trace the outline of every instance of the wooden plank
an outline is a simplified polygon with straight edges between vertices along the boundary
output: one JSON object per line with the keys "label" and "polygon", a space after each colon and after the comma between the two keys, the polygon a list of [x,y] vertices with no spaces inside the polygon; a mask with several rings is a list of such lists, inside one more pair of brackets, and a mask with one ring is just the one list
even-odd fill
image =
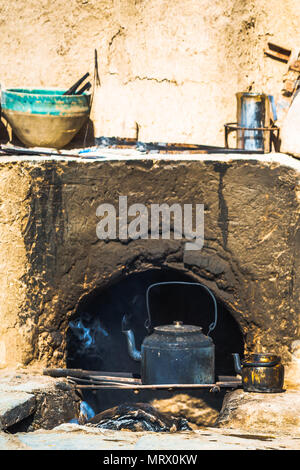
{"label": "wooden plank", "polygon": [[265,54],[266,55],[272,58],[282,61],[286,63],[288,63],[289,57],[284,54],[280,53],[276,51],[265,50],[264,52]]}
{"label": "wooden plank", "polygon": [[289,55],[292,53],[292,49],[289,47],[276,44],[269,41],[268,42],[268,47],[272,50],[276,50],[284,54]]}
{"label": "wooden plank", "polygon": [[293,51],[289,48],[283,47],[270,42],[268,42],[268,49],[264,50],[265,55],[278,60],[288,63],[289,60],[292,52]]}

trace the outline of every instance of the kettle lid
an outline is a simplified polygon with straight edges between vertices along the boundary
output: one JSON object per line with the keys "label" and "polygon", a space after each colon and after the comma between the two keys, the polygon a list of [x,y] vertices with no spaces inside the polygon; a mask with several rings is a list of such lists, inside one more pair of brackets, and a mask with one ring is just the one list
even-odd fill
{"label": "kettle lid", "polygon": [[202,332],[202,328],[194,325],[184,325],[182,321],[174,321],[173,324],[167,325],[158,326],[154,327],[154,331],[160,333],[177,334],[181,334],[198,333]]}

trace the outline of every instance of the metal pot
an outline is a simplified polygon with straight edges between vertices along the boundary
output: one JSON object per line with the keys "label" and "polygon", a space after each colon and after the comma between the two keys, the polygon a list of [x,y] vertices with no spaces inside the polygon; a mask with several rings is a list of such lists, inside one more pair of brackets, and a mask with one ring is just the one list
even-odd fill
{"label": "metal pot", "polygon": [[161,283],[152,284],[147,290],[146,298],[147,302],[148,318],[145,325],[149,332],[151,328],[151,318],[149,308],[149,292],[154,286],[172,284],[183,284],[201,286],[207,290],[213,298],[215,310],[215,318],[213,323],[209,326],[209,330],[207,336],[202,333],[202,328],[194,325],[185,325],[179,321],[174,321],[172,325],[168,325],[158,326],[153,328],[153,333],[146,337],[143,342],[140,351],[136,350],[133,331],[126,327],[126,316],[123,317],[122,326],[122,332],[127,336],[128,351],[131,358],[137,361],[141,361],[141,378],[143,384],[211,384],[215,383],[215,347],[213,341],[208,335],[216,326],[217,318],[217,304],[215,298],[209,289],[205,286],[198,283],[176,282],[165,282]]}
{"label": "metal pot", "polygon": [[236,373],[242,376],[242,381],[243,389],[248,392],[255,392],[270,393],[281,392],[283,391],[284,373],[284,367],[281,363],[281,358],[273,354],[263,353],[254,353],[247,355],[243,361],[240,361],[239,354],[235,353],[233,354]]}
{"label": "metal pot", "polygon": [[236,93],[237,103],[237,125],[248,130],[237,130],[237,148],[247,150],[257,150],[270,151],[270,132],[264,132],[264,129],[270,125],[270,103],[268,95],[261,93]]}

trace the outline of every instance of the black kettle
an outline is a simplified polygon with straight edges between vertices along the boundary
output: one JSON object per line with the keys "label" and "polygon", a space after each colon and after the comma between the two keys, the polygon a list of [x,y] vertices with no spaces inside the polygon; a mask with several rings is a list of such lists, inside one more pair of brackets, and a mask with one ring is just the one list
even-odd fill
{"label": "black kettle", "polygon": [[132,330],[127,327],[126,314],[123,318],[122,323],[122,332],[127,336],[128,352],[131,358],[141,362],[141,378],[143,384],[215,384],[215,346],[208,334],[215,328],[217,321],[217,303],[215,298],[211,291],[206,286],[199,283],[170,281],[166,282],[156,283],[149,286],[146,293],[146,301],[148,317],[145,326],[149,331],[151,326],[151,319],[149,307],[149,292],[155,286],[172,284],[201,286],[206,289],[213,299],[215,316],[214,322],[210,324],[207,335],[202,334],[202,328],[194,325],[185,325],[179,321],[174,321],[173,324],[154,327],[152,333],[144,339],[140,351],[136,350],[134,334]]}

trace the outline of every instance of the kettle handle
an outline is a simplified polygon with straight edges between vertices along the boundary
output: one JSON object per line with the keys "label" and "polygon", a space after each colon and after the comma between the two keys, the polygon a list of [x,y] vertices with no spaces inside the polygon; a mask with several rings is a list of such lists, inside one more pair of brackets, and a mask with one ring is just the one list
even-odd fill
{"label": "kettle handle", "polygon": [[149,293],[152,288],[156,286],[165,285],[171,285],[175,284],[180,285],[189,285],[200,286],[204,288],[211,296],[213,300],[214,304],[214,322],[209,325],[209,327],[207,335],[208,336],[212,330],[216,327],[217,321],[217,305],[216,298],[208,287],[200,283],[193,282],[177,281],[169,281],[167,282],[163,282],[155,283],[151,285],[147,288],[146,295],[146,303],[148,318],[145,323],[145,326],[148,331],[151,329],[151,319],[149,303]]}

